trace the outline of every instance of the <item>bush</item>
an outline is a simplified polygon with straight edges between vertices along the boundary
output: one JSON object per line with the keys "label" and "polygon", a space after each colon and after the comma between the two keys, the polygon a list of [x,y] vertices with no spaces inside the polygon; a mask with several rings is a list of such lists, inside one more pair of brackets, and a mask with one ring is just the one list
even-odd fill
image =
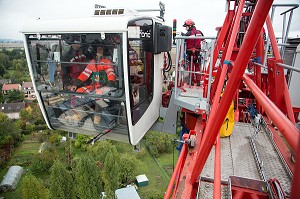
{"label": "bush", "polygon": [[59,146],[60,142],[61,142],[62,136],[57,132],[53,134],[49,139],[49,140],[51,144],[56,144],[54,145]]}
{"label": "bush", "polygon": [[36,177],[32,175],[28,175],[24,177],[22,181],[22,198],[25,199],[32,199],[45,198],[49,198],[49,190],[44,186],[43,181]]}
{"label": "bush", "polygon": [[125,154],[121,154],[120,159],[120,177],[121,183],[125,185],[133,181],[136,173],[135,173],[137,162],[138,161],[135,157],[135,156],[130,155],[126,153]]}
{"label": "bush", "polygon": [[89,136],[80,134],[79,133],[76,137],[75,146],[76,148],[80,148],[86,150],[87,146],[86,142],[90,139]]}
{"label": "bush", "polygon": [[33,159],[31,167],[31,171],[34,173],[41,173],[49,170],[53,164],[54,160],[54,154],[48,151],[46,151],[40,154],[35,155]]}
{"label": "bush", "polygon": [[136,157],[139,159],[143,158],[145,156],[146,152],[145,148],[141,148],[139,152],[136,153]]}
{"label": "bush", "polygon": [[35,131],[36,129],[36,131],[48,129],[48,128],[46,124],[38,124],[40,125],[36,125],[34,128]]}
{"label": "bush", "polygon": [[161,133],[159,132],[151,131],[146,134],[145,139],[146,146],[148,147],[150,154],[154,156],[154,157],[158,157],[160,153],[169,152],[172,150],[172,141],[173,135]]}

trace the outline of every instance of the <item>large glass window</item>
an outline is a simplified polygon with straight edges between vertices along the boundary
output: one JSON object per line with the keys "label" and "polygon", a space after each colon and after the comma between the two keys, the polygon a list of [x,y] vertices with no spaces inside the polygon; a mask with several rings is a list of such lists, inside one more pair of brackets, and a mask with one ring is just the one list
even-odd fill
{"label": "large glass window", "polygon": [[128,27],[128,67],[130,78],[129,76],[130,81],[131,105],[132,123],[135,124],[142,116],[145,112],[149,106],[152,100],[153,96],[153,21],[150,19],[140,19],[129,22]]}
{"label": "large glass window", "polygon": [[53,128],[62,129],[67,131],[90,134],[115,130],[120,126],[119,130],[127,133],[127,128],[122,127],[127,121],[125,110],[125,106],[122,55],[122,34],[118,33],[95,33],[77,34],[38,34],[26,35],[35,83],[38,91],[41,96],[49,120]]}

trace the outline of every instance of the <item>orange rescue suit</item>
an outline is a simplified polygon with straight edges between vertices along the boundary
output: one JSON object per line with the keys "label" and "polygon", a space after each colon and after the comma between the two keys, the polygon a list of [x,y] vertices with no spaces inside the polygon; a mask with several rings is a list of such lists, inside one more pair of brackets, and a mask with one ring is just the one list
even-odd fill
{"label": "orange rescue suit", "polygon": [[[77,87],[84,82],[92,75],[92,83],[91,85],[82,87],[77,89],[77,92],[89,93],[94,90],[98,88],[109,84],[113,84],[114,83],[116,79],[113,66],[111,60],[104,58],[103,57],[96,65],[96,61],[94,60],[91,61],[84,70],[78,77],[75,83],[75,87],[76,85]],[[112,86],[114,85],[110,85],[108,86]]]}

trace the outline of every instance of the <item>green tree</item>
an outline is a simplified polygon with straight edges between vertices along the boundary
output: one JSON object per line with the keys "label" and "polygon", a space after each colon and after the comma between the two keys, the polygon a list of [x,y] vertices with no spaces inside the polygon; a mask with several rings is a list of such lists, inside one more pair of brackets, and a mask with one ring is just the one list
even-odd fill
{"label": "green tree", "polygon": [[123,185],[124,183],[124,185],[129,183],[132,182],[135,176],[136,165],[138,160],[137,160],[135,156],[130,155],[127,153],[120,155],[120,161],[119,165],[120,171],[120,180]]}
{"label": "green tree", "polygon": [[14,83],[20,83],[24,81],[26,82],[30,81],[30,77],[29,74],[27,70],[28,69],[23,66],[22,70],[16,70],[12,71],[12,73],[10,77],[11,81]]}
{"label": "green tree", "polygon": [[76,180],[77,188],[76,187],[77,192],[77,196],[80,198],[89,199],[100,198],[101,193],[101,189],[99,169],[97,167],[95,161],[91,158],[87,156],[83,156],[80,160],[77,166]]}
{"label": "green tree", "polygon": [[31,116],[32,116],[33,121],[32,121],[35,125],[44,124],[45,124],[45,121],[43,117],[42,113],[38,104],[36,103],[31,103],[30,107],[32,108]]}
{"label": "green tree", "polygon": [[62,163],[56,160],[51,168],[50,183],[50,198],[53,199],[71,199],[75,197],[74,193],[73,184],[73,179],[71,174],[70,173]]}
{"label": "green tree", "polygon": [[44,152],[40,154],[36,154],[33,158],[33,159],[30,169],[31,167],[31,171],[35,174],[37,174],[49,171],[49,170],[53,164],[55,157],[53,152],[48,151],[44,151]]}
{"label": "green tree", "polygon": [[172,150],[172,141],[173,135],[160,133],[161,132],[151,131],[146,134],[145,139],[146,146],[148,147],[149,151],[154,157],[158,157],[160,153],[169,152]]}
{"label": "green tree", "polygon": [[7,51],[2,51],[0,54],[0,65],[4,66],[7,71],[11,66],[11,63],[9,59],[9,56],[4,52],[9,52]]}
{"label": "green tree", "polygon": [[0,102],[1,104],[4,103],[4,96],[2,92],[1,93],[2,89],[2,86],[0,86]]}
{"label": "green tree", "polygon": [[[27,64],[25,59],[14,59],[12,62],[12,66],[14,70],[24,71],[24,68],[27,67]],[[26,68],[25,72],[27,70]]]}
{"label": "green tree", "polygon": [[10,91],[9,91],[5,97],[5,98],[7,102],[7,103],[16,102],[20,102],[24,101],[24,93],[23,95],[22,91],[16,90],[12,90]]}
{"label": "green tree", "polygon": [[100,142],[96,142],[96,144],[90,147],[89,150],[89,151],[91,154],[95,159],[95,160],[99,161],[103,164],[104,164],[105,158],[108,153],[113,149],[111,148],[117,148],[110,142],[112,141],[102,141]]}
{"label": "green tree", "polygon": [[120,160],[119,155],[116,149],[116,147],[112,147],[109,149],[111,149],[106,155],[102,172],[103,179],[104,185],[104,190],[106,194],[109,198],[114,198],[114,194],[115,190],[119,188],[120,182]]}
{"label": "green tree", "polygon": [[43,185],[43,181],[39,179],[32,175],[28,175],[23,178],[22,185],[22,198],[25,199],[45,199],[49,198],[49,190]]}
{"label": "green tree", "polygon": [[51,144],[56,144],[54,145],[59,146],[60,142],[62,138],[62,136],[58,133],[60,132],[55,132],[50,136],[49,140]]}
{"label": "green tree", "polygon": [[4,65],[0,63],[0,76],[2,76],[6,73],[6,69]]}
{"label": "green tree", "polygon": [[11,145],[12,144],[16,144],[20,142],[22,138],[21,135],[21,130],[17,124],[18,123],[13,122],[13,120],[9,119],[7,115],[0,111],[0,146],[4,146],[2,145],[7,144]]}
{"label": "green tree", "polygon": [[81,134],[78,134],[76,137],[75,143],[75,147],[78,148],[86,149],[87,145],[85,143],[90,139],[89,136]]}

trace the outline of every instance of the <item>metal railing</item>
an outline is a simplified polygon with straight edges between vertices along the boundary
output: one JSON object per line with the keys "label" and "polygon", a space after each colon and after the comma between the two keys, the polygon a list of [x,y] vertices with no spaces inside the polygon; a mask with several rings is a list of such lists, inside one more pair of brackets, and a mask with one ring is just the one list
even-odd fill
{"label": "metal railing", "polygon": [[[282,36],[281,41],[282,41],[280,53],[281,57],[285,56],[284,55],[284,52],[286,45],[285,45],[287,41],[289,33],[291,23],[293,14],[293,10],[299,7],[299,4],[274,4],[272,5],[271,18],[272,23],[273,21],[274,16],[275,12],[275,9],[278,7],[290,7],[290,9],[288,9],[280,14],[281,15],[283,15],[283,23],[282,28],[283,26],[282,32]],[[268,50],[270,45],[270,41],[269,36],[267,36],[267,40],[266,49]],[[264,59],[263,65],[267,64],[266,63],[267,58],[267,54],[266,52]],[[287,13],[291,13],[289,15],[288,23],[286,26],[286,23]]]}
{"label": "metal railing", "polygon": [[[178,89],[181,89],[182,85],[185,83],[192,86],[192,75],[200,75],[202,80],[208,80],[207,91],[207,95],[205,96],[199,97],[199,99],[209,101],[210,97],[211,85],[212,81],[213,57],[214,48],[216,37],[191,36],[175,36],[176,45],[176,55],[175,60],[176,58],[175,69],[175,93],[178,93]],[[193,68],[193,59],[190,60],[190,63],[187,63],[186,54],[186,46],[185,39],[197,39],[210,40],[210,43],[203,43],[200,54],[201,56],[200,67],[200,71],[195,71],[195,65]],[[206,81],[200,81],[198,85],[203,86]],[[199,89],[196,86],[195,89]],[[187,77],[188,74],[188,79]]]}

